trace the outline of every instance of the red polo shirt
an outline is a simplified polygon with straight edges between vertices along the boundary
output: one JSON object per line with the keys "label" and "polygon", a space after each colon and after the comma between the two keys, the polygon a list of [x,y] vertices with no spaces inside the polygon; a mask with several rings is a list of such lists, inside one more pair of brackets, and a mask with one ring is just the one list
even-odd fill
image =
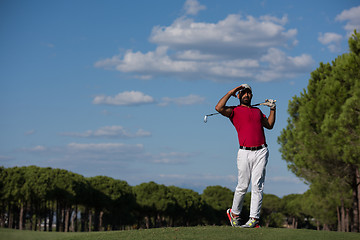
{"label": "red polo shirt", "polygon": [[264,131],[261,121],[263,117],[266,117],[259,108],[242,106],[241,105],[234,108],[232,113],[230,119],[236,129],[238,134],[238,138],[240,146],[251,147],[260,146],[266,142]]}

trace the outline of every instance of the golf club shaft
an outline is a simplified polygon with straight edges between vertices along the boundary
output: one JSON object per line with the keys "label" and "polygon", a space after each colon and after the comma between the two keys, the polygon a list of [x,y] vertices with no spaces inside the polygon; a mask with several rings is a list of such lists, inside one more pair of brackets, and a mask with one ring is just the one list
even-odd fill
{"label": "golf club shaft", "polygon": [[[206,115],[207,116],[211,116],[216,115],[221,113],[218,112],[216,113],[214,113]],[[264,103],[257,103],[259,104],[251,105],[253,107],[254,106],[258,106]]]}
{"label": "golf club shaft", "polygon": [[207,116],[211,116],[216,115],[221,113],[218,112],[216,113],[214,113],[206,115]]}

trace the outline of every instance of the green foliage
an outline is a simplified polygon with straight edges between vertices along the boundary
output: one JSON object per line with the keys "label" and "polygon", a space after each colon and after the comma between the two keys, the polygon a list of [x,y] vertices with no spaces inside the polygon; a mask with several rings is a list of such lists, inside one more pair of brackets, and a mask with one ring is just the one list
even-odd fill
{"label": "green foliage", "polygon": [[207,219],[212,223],[219,225],[228,223],[228,219],[224,218],[224,214],[226,211],[232,204],[233,197],[234,193],[229,189],[224,187],[218,186],[208,186],[203,192],[201,196],[205,204],[204,208],[205,208],[204,215],[205,213],[206,219]]}
{"label": "green foliage", "polygon": [[131,186],[129,186],[127,182],[119,180],[114,179],[110,177],[102,176],[95,176],[87,179],[90,189],[91,194],[90,201],[87,202],[88,206],[94,207],[96,213],[103,212],[104,226],[111,225],[113,229],[120,229],[120,225],[126,225],[130,224],[134,221],[134,217],[131,212],[136,206],[136,201]]}
{"label": "green foliage", "polygon": [[[302,92],[299,97],[295,96],[289,103],[288,112],[290,116],[287,127],[283,129],[278,139],[282,156],[287,162],[288,168],[298,176],[312,185],[315,190],[311,191],[311,197],[319,200],[318,209],[312,213],[323,223],[335,225],[334,214],[342,196],[353,198],[348,194],[351,190],[356,195],[360,196],[357,189],[356,179],[360,177],[357,171],[360,166],[360,68],[360,34],[355,31],[349,42],[350,52],[337,57],[332,63],[321,64],[312,74],[307,89]],[[354,210],[358,212],[356,201],[354,197]],[[359,220],[355,217],[353,222],[358,225]],[[328,210],[331,205],[332,211]]]}
{"label": "green foliage", "polygon": [[[133,187],[129,186],[127,182],[104,176],[86,178],[80,175],[60,169],[42,168],[34,166],[28,167],[0,168],[1,189],[0,222],[13,222],[5,227],[19,227],[20,213],[23,208],[23,223],[28,226],[27,229],[37,230],[38,224],[43,223],[46,218],[51,226],[50,219],[56,217],[56,231],[116,230],[126,228],[149,228],[167,226],[224,225],[229,225],[225,210],[232,205],[233,192],[227,188],[219,186],[208,186],[201,195],[193,190],[158,184],[154,182],[144,183]],[[284,218],[281,199],[274,195],[264,194],[262,218],[264,226],[281,227]],[[241,216],[245,221],[248,217],[251,193],[246,193],[244,204]],[[76,220],[79,214],[80,219]],[[11,220],[8,214],[12,216]]]}
{"label": "green foliage", "polygon": [[232,204],[233,195],[234,193],[229,189],[225,187],[219,186],[209,186],[203,191],[202,195],[202,199],[209,205],[214,209],[220,211],[226,211]]}
{"label": "green foliage", "polygon": [[269,227],[281,227],[284,225],[284,221],[285,217],[283,213],[281,213],[282,209],[282,199],[276,196],[277,195],[268,194],[264,194],[263,198],[262,211],[263,212],[261,212],[264,217],[261,219],[262,223],[261,225]]}
{"label": "green foliage", "polygon": [[354,54],[359,56],[360,54],[360,42],[359,35],[355,29],[353,36],[353,37],[350,38],[348,42],[349,46],[351,52],[354,53]]}

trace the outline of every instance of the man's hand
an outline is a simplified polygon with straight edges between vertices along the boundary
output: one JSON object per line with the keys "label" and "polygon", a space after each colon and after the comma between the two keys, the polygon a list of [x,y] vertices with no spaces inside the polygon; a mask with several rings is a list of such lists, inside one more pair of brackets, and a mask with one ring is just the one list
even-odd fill
{"label": "man's hand", "polygon": [[217,112],[221,113],[223,116],[230,117],[232,113],[233,109],[233,107],[227,107],[226,104],[230,97],[232,96],[236,97],[237,92],[244,88],[244,86],[240,86],[231,90],[225,95],[220,99],[215,108]]}
{"label": "man's hand", "polygon": [[275,105],[276,101],[277,100],[270,99],[266,99],[264,103],[261,105],[264,105],[268,106],[272,109],[276,109],[276,103]]}
{"label": "man's hand", "polygon": [[231,90],[230,90],[229,94],[230,92],[231,96],[237,97],[237,93],[241,90],[244,89],[244,86],[241,85]]}
{"label": "man's hand", "polygon": [[270,107],[271,109],[270,113],[268,118],[264,117],[262,120],[262,124],[265,128],[270,129],[272,129],[273,128],[275,123],[276,113],[275,108],[276,110],[276,103],[275,105],[276,100],[270,99],[266,99],[264,104],[263,102],[261,105],[265,105]]}

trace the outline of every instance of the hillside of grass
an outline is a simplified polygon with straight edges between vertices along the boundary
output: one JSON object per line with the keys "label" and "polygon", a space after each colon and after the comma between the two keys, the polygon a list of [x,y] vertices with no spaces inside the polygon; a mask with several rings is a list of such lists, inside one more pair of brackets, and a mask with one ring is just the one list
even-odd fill
{"label": "hillside of grass", "polygon": [[235,239],[254,240],[305,240],[317,240],[321,239],[328,240],[360,240],[360,233],[348,233],[310,230],[270,228],[250,229],[245,229],[235,228],[228,226],[207,226],[205,227],[190,227],[168,228],[162,228],[142,230],[115,231],[103,232],[79,233],[42,232],[0,229],[0,239],[13,240],[101,240],[117,240],[121,239],[128,240],[139,239],[143,240],[154,239],[159,240],[166,239],[189,239],[210,240],[227,239],[231,240]]}

